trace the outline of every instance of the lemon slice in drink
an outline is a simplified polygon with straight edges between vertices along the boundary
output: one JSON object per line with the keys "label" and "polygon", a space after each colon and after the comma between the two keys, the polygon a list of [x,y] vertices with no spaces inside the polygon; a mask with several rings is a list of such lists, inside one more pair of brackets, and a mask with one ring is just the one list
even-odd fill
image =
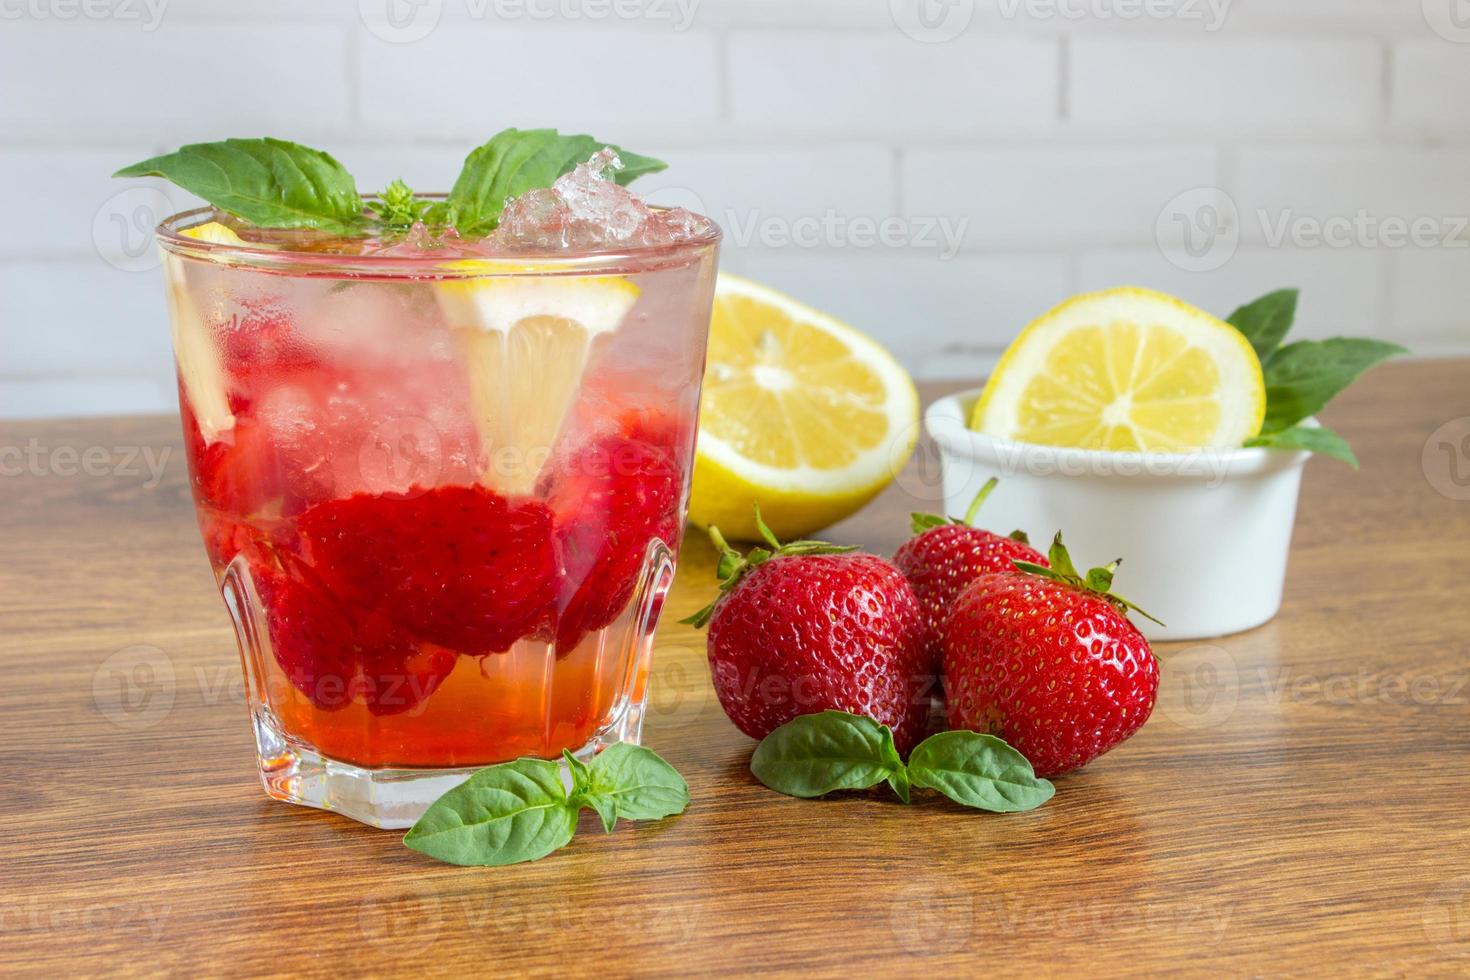
{"label": "lemon slice in drink", "polygon": [[909,375],[880,345],[850,326],[774,290],[742,278],[720,274],[714,304],[689,518],[701,526],[718,525],[728,538],[757,538],[752,504],[758,502],[768,525],[785,540],[806,535],[854,513],[891,481],[912,452],[918,429],[918,397]]}
{"label": "lemon slice in drink", "polygon": [[1006,350],[974,410],[970,427],[993,436],[1052,446],[1105,450],[1166,452],[1236,448],[1260,430],[1267,398],[1259,360],[1246,338],[1232,326],[1172,296],[1142,288],[1124,287],[1076,296],[1029,324]]}
{"label": "lemon slice in drink", "polygon": [[241,245],[246,244],[234,230],[219,222],[212,221],[196,226],[181,230],[180,234],[186,237],[214,244]]}
{"label": "lemon slice in drink", "polygon": [[[485,465],[482,482],[505,493],[529,493],[573,402],[595,340],[617,329],[636,303],[641,290],[624,276],[539,276],[537,265],[473,259],[445,263],[446,269],[479,273],[482,277],[443,280],[435,286],[439,304],[455,336],[469,375],[472,405]],[[526,273],[517,277],[496,273]]]}
{"label": "lemon slice in drink", "polygon": [[[218,441],[234,428],[235,420],[228,401],[227,380],[215,343],[187,287],[185,263],[176,255],[166,252],[168,299],[175,357],[183,389],[206,445]],[[180,231],[184,237],[215,244],[240,245],[244,242],[233,230],[218,222],[209,222]]]}

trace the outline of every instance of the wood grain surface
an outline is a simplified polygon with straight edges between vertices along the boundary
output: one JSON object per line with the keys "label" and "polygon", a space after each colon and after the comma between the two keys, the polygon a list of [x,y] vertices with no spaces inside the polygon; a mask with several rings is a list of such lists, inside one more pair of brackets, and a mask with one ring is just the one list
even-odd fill
{"label": "wood grain surface", "polygon": [[[766,792],[746,770],[752,743],[725,720],[709,686],[701,636],[674,622],[708,600],[713,584],[709,546],[691,535],[659,637],[647,742],[687,775],[694,801],[683,817],[601,835],[588,813],[571,847],[541,862],[498,870],[438,865],[402,847],[398,835],[266,799],[257,784],[233,638],[203,555],[188,498],[176,420],[159,418],[0,425],[0,817],[0,972],[35,975],[400,972],[572,975],[781,972],[811,975],[1009,973],[1464,974],[1470,960],[1470,361],[1386,366],[1339,400],[1324,416],[1358,447],[1361,472],[1321,459],[1309,465],[1281,616],[1263,628],[1210,643],[1163,646],[1164,683],[1153,719],[1131,742],[1059,784],[1057,798],[1036,813],[994,817],[930,799],[908,808],[878,793],[805,803]],[[828,535],[889,554],[906,533],[906,512],[935,498],[935,472],[920,461],[882,499]],[[149,478],[142,451],[169,454],[161,483]]]}

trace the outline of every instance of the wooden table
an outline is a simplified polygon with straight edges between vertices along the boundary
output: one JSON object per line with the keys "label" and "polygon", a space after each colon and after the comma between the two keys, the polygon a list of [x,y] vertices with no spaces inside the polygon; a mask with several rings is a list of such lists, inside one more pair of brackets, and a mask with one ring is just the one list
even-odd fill
{"label": "wooden table", "polygon": [[[1157,711],[1138,737],[1082,772],[1059,780],[1056,799],[1036,813],[994,817],[931,800],[907,808],[880,794],[806,803],[769,793],[747,774],[750,743],[725,720],[709,686],[701,636],[673,622],[705,602],[714,587],[708,545],[690,541],[660,636],[647,741],[687,775],[694,801],[683,817],[600,835],[589,818],[569,849],[534,865],[468,870],[433,863],[401,846],[397,835],[266,799],[257,785],[232,636],[204,559],[188,500],[176,420],[157,418],[0,425],[0,779],[0,969],[7,973],[442,971],[566,975],[690,972],[1026,972],[1459,973],[1470,967],[1470,419],[1429,438],[1443,424],[1470,416],[1470,361],[1383,367],[1325,414],[1359,449],[1363,471],[1315,460],[1308,471],[1282,615],[1262,629],[1210,643],[1161,647],[1165,678]],[[878,502],[829,534],[887,554],[905,535],[906,513],[935,494],[932,476],[913,470]],[[160,484],[125,459],[137,448],[170,455]]]}

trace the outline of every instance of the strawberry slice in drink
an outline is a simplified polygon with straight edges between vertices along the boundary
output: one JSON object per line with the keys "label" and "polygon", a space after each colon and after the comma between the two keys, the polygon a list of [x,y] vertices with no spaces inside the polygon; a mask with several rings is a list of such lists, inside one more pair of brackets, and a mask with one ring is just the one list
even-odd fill
{"label": "strawberry slice in drink", "polygon": [[680,472],[673,446],[675,428],[661,417],[649,419],[634,416],[619,434],[603,436],[558,458],[543,481],[543,492],[556,517],[556,538],[564,572],[558,597],[557,650],[561,657],[573,650],[586,634],[612,624],[628,605],[653,539],[659,538],[672,549],[679,545],[681,493]]}
{"label": "strawberry slice in drink", "polygon": [[390,715],[405,712],[424,701],[454,669],[454,654],[436,647],[418,644],[380,615],[347,609],[313,580],[311,571],[292,558],[261,549],[253,554],[252,571],[256,590],[262,604],[274,658],[292,684],[318,708],[335,712],[360,699],[374,715]]}
{"label": "strawberry slice in drink", "polygon": [[552,540],[552,516],[546,506],[530,499],[510,500],[483,487],[446,486],[408,497],[359,494],[317,505],[301,516],[299,524],[311,563],[331,589],[358,607],[378,611],[413,637],[472,655],[507,651],[517,640],[548,630],[556,599],[558,566]]}

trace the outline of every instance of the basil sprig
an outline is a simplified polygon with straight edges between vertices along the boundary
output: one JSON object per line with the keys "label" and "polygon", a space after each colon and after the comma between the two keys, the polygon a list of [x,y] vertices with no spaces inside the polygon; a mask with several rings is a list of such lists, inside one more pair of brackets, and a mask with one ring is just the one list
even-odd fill
{"label": "basil sprig", "polygon": [[1301,425],[1362,374],[1392,356],[1408,353],[1401,345],[1370,339],[1336,338],[1320,341],[1300,341],[1281,346],[1294,321],[1298,297],[1297,289],[1281,289],[1237,309],[1227,319],[1252,345],[1261,361],[1267,396],[1266,412],[1260,433],[1247,441],[1245,445],[1304,450],[1334,457],[1357,468],[1358,462],[1346,440],[1327,427]]}
{"label": "basil sprig", "polygon": [[566,753],[573,784],[570,794],[564,784],[560,763],[530,757],[485,768],[438,799],[403,837],[406,846],[441,861],[457,865],[498,866],[540,859],[564,847],[574,836],[579,812],[586,807],[598,812],[606,832],[611,832],[617,820],[656,820],[683,812],[689,801],[688,785],[673,767],[647,748],[621,743],[610,746],[586,765]]}
{"label": "basil sprig", "polygon": [[890,728],[864,716],[830,710],[798,717],[770,733],[756,748],[749,767],[758,780],[772,790],[799,798],[814,798],[840,790],[862,790],[886,782],[905,803],[910,802],[912,788],[931,789],[962,805],[992,812],[1019,812],[1038,808],[1055,794],[1050,781],[1039,778],[1023,755],[995,736],[967,731],[950,731],[931,736],[916,747],[905,765],[896,749]]}
{"label": "basil sprig", "polygon": [[[520,130],[512,128],[501,132],[469,154],[446,200],[432,203],[418,199],[400,179],[393,182],[380,196],[364,201],[351,174],[327,152],[275,138],[236,139],[187,145],[174,152],[148,159],[116,171],[115,177],[161,176],[219,209],[258,227],[287,229],[304,228],[345,235],[366,235],[381,227],[402,231],[420,219],[437,231],[452,225],[462,237],[478,237],[493,231],[506,200],[535,188],[546,187],[609,144],[585,134],[561,134],[553,129]],[[624,166],[612,175],[620,185],[665,168],[664,162],[613,146]]]}

